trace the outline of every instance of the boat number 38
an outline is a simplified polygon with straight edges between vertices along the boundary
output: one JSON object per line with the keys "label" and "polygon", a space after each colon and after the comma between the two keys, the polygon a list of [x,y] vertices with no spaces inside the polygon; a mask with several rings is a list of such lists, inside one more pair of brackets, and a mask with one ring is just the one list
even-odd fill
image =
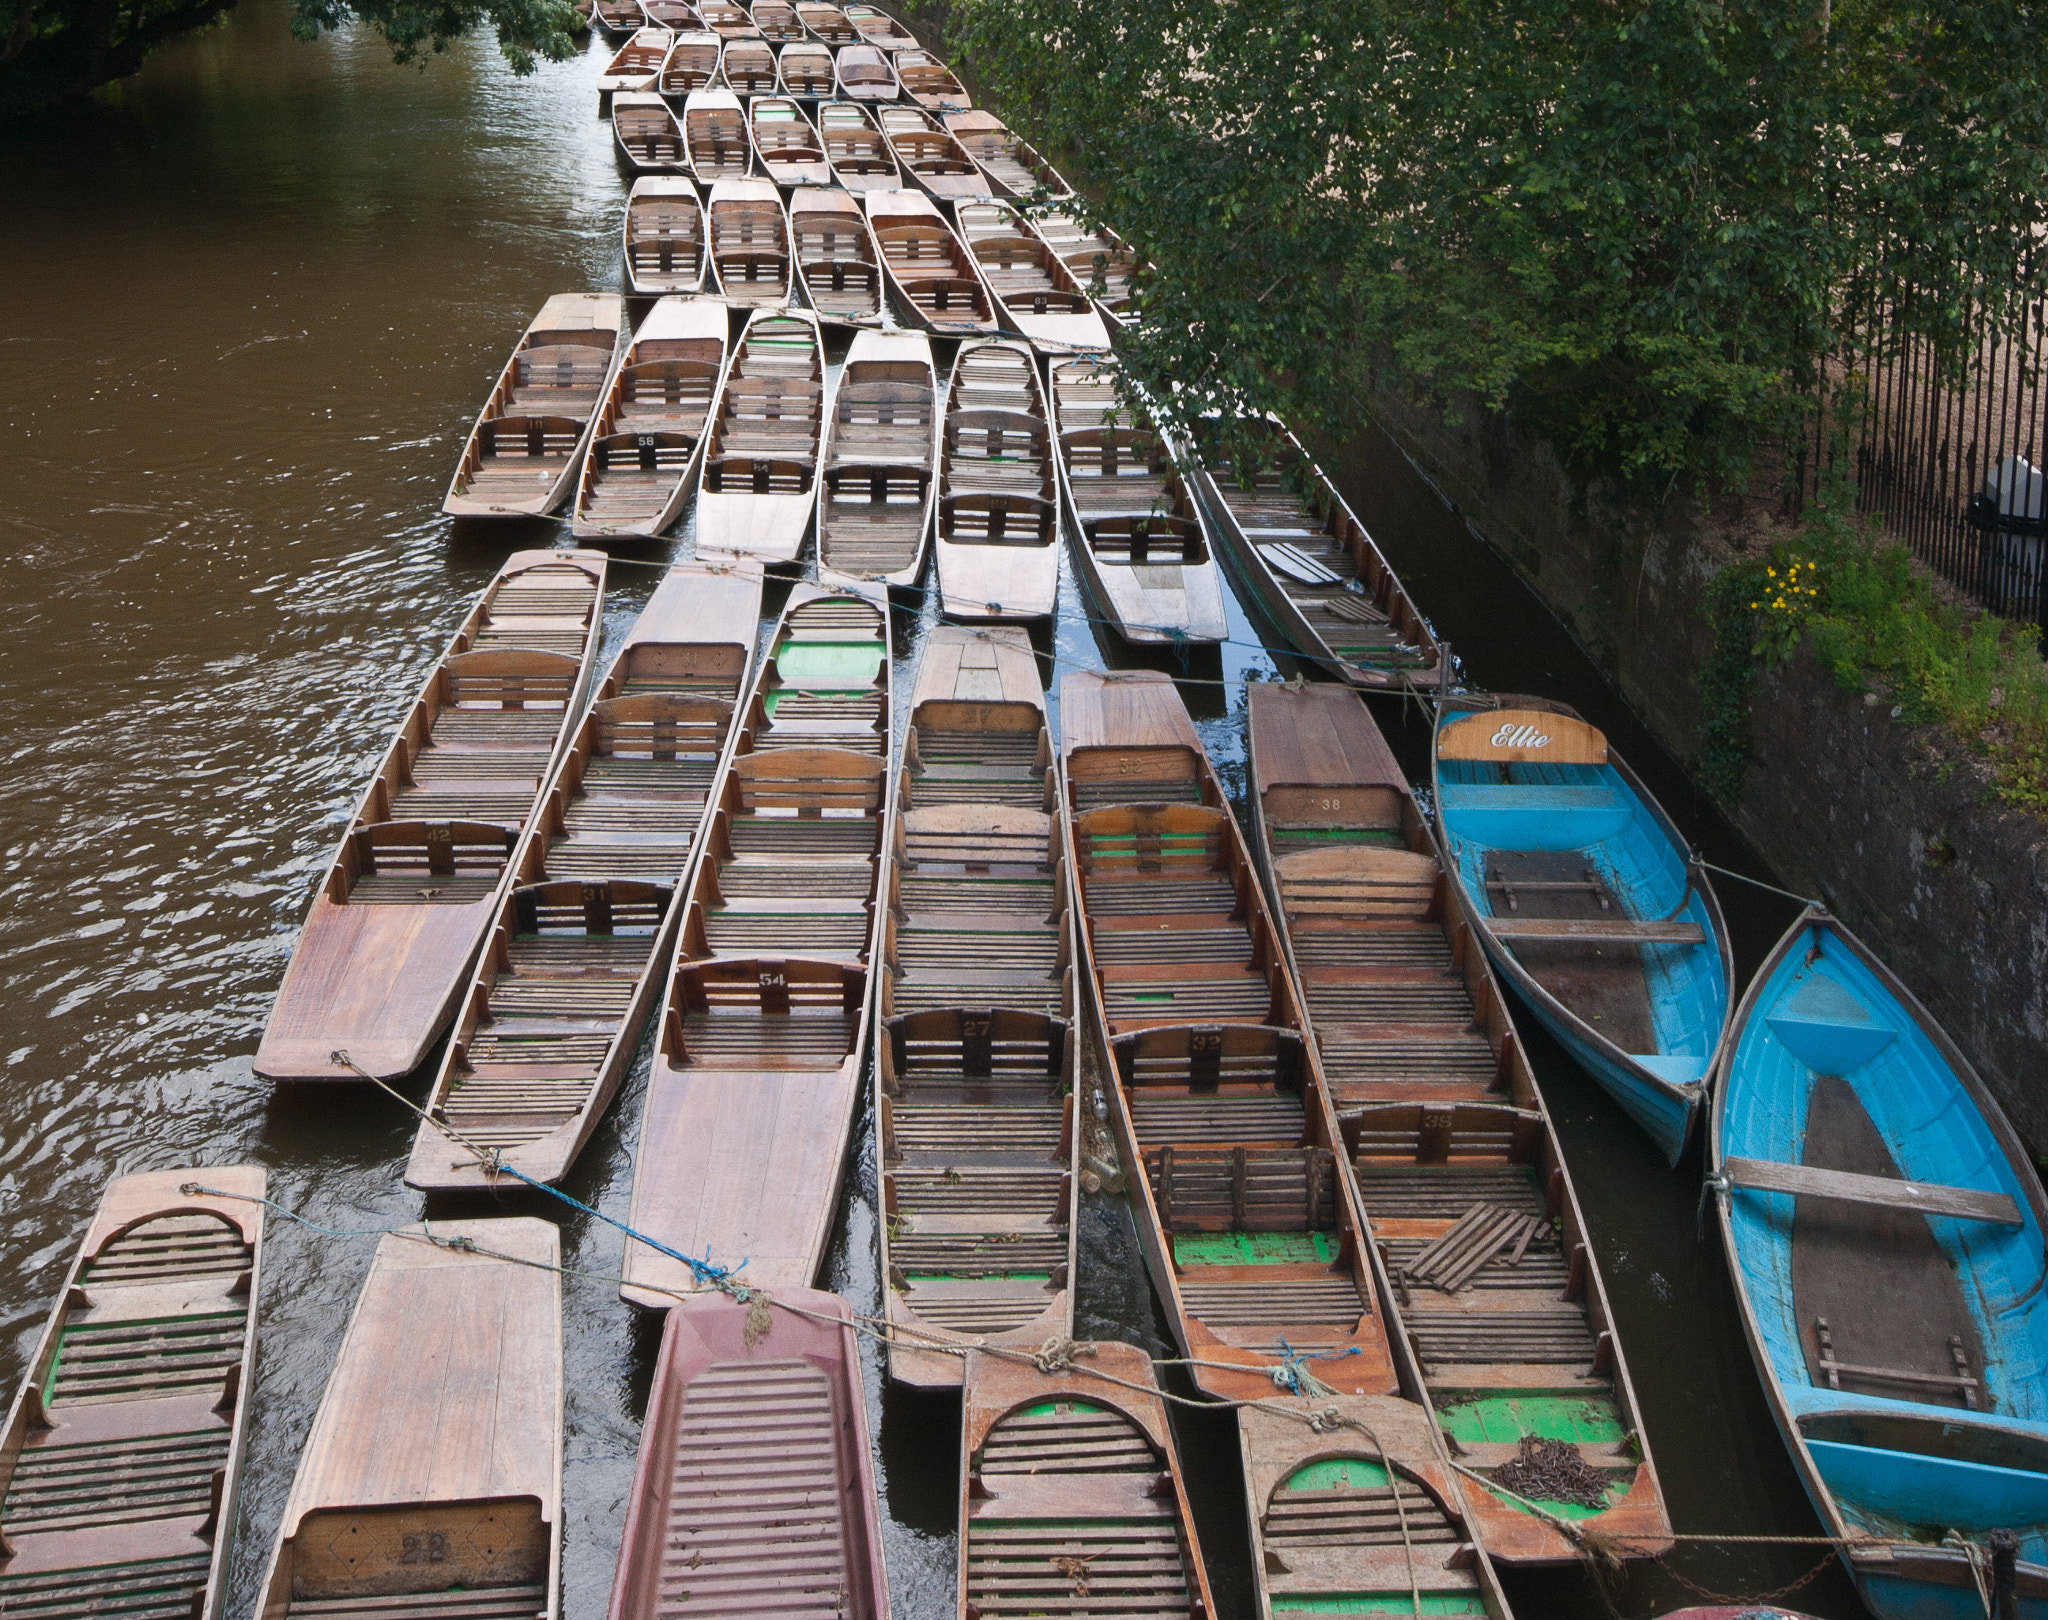
{"label": "boat number 38", "polygon": [[1502,725],[1490,739],[1491,746],[1502,748],[1520,748],[1539,749],[1549,745],[1551,738],[1532,725],[1524,723],[1518,724],[1510,723]]}

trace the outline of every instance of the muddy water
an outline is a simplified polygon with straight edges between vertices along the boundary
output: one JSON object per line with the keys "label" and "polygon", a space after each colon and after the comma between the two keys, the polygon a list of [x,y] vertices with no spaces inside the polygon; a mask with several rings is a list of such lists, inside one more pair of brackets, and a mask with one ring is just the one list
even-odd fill
{"label": "muddy water", "polygon": [[[273,1221],[232,1612],[246,1613],[372,1240],[422,1209],[398,1180],[411,1133],[396,1103],[344,1093],[278,1095],[251,1080],[250,1058],[315,876],[386,737],[464,608],[512,546],[550,543],[557,530],[458,531],[436,514],[461,433],[511,340],[549,292],[616,285],[622,186],[590,89],[591,55],[515,80],[488,45],[464,45],[423,73],[394,68],[372,39],[293,43],[275,6],[252,0],[225,27],[174,46],[102,104],[0,136],[0,535],[0,794],[0,1066],[0,1379],[12,1389],[90,1208],[110,1174],[165,1165],[256,1160],[271,1170],[273,1195],[328,1231]],[[1529,1034],[1599,1241],[1666,1487],[1683,1528],[1813,1533],[1733,1323],[1720,1259],[1693,1239],[1697,1167],[1677,1175],[1533,1029]],[[1363,443],[1347,472],[1355,496],[1478,683],[1564,695],[1609,728],[1715,859],[1746,861],[1550,622],[1381,443]],[[603,1613],[655,1344],[601,1279],[567,1283],[566,1614]],[[897,1615],[924,1620],[952,1612],[957,1406],[883,1392],[870,1365]],[[1099,1200],[1086,1212],[1079,1332],[1165,1346],[1124,1209]],[[1228,1422],[1195,1414],[1180,1427],[1224,1615],[1250,1612],[1240,1488]],[[1242,678],[1276,668],[1241,613],[1229,646],[1182,687],[1228,777],[1242,786]],[[1524,1616],[1649,1615],[1686,1600],[1684,1588],[1653,1573],[1609,1594],[1570,1571],[1514,1583]],[[828,1283],[874,1307],[872,1146],[866,1125]],[[637,1074],[568,1189],[623,1217],[642,1075]],[[1779,1585],[1811,1566],[1803,1549],[1778,1556],[1690,1550],[1674,1562],[1693,1580],[1732,1593]],[[1063,666],[1122,660],[1081,616],[1070,581],[1048,649]],[[578,1217],[562,1223],[570,1264],[600,1279],[617,1266],[618,1234]],[[1747,967],[1786,919],[1784,903],[1729,893]],[[613,645],[653,586],[652,569],[619,566],[607,601]],[[1818,1614],[1856,1612],[1832,1572],[1800,1596]],[[898,614],[899,679],[907,681],[924,620]],[[1397,739],[1414,762],[1423,732],[1412,721]]]}

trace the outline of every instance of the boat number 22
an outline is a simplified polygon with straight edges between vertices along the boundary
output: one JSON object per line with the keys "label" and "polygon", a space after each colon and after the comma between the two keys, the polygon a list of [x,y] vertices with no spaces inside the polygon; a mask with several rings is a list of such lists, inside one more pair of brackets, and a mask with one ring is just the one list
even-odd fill
{"label": "boat number 22", "polygon": [[445,1561],[448,1555],[448,1536],[442,1530],[405,1534],[402,1539],[401,1563],[409,1565]]}
{"label": "boat number 22", "polygon": [[1502,725],[1490,739],[1491,746],[1502,748],[1518,748],[1539,749],[1549,745],[1551,739],[1534,725],[1509,723]]}

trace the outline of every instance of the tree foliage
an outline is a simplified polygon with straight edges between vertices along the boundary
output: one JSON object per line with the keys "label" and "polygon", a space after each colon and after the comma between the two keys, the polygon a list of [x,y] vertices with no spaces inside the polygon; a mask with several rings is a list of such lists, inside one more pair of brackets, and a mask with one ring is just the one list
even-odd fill
{"label": "tree foliage", "polygon": [[1919,286],[1909,317],[1958,347],[1976,289],[2041,288],[2048,185],[2048,8],[2039,0],[1221,0],[956,0],[956,39],[995,103],[1039,142],[1074,155],[1110,222],[1150,261],[1132,367],[1157,399],[1177,378],[1184,407],[1275,408],[1308,429],[1341,430],[1362,390],[1388,365],[1404,385],[1445,402],[1472,397],[1554,443],[1581,466],[1664,490],[1682,477],[1740,484],[1758,441],[1791,431],[1819,389],[1826,356],[1853,366],[1857,316],[1884,292]]}
{"label": "tree foliage", "polygon": [[[225,17],[237,0],[0,0],[0,118],[19,116],[81,95],[136,71],[159,44]],[[538,56],[561,61],[575,52],[572,33],[578,24],[572,0],[296,0],[291,27],[302,40],[359,20],[381,30],[401,63],[445,50],[452,41],[484,25],[494,26],[500,48],[516,73],[531,72]]]}

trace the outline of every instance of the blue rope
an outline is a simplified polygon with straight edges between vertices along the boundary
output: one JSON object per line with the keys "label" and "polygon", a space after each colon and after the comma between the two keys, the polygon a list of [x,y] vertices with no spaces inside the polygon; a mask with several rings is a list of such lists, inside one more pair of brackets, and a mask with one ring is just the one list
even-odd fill
{"label": "blue rope", "polygon": [[1276,1384],[1298,1396],[1308,1397],[1312,1392],[1304,1387],[1304,1380],[1313,1380],[1314,1376],[1306,1365],[1308,1361],[1332,1361],[1362,1354],[1362,1348],[1356,1344],[1325,1355],[1311,1355],[1306,1352],[1294,1350],[1283,1337],[1277,1342],[1284,1358],[1282,1364],[1274,1369],[1272,1375]]}

